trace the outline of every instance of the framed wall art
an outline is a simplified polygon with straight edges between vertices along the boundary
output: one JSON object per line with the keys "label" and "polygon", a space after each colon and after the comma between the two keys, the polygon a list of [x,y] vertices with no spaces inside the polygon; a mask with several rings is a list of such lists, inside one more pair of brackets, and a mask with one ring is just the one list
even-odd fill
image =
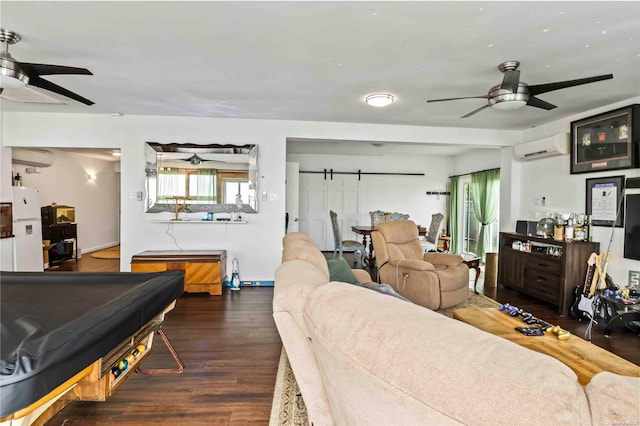
{"label": "framed wall art", "polygon": [[640,167],[640,157],[639,149],[640,145],[640,104],[634,104],[629,106],[576,121],[571,122],[571,174],[595,172]]}
{"label": "framed wall art", "polygon": [[586,214],[591,215],[591,224],[594,226],[605,226],[612,227],[615,221],[615,227],[623,227],[624,221],[624,211],[623,192],[625,175],[586,179],[586,206],[585,210]]}

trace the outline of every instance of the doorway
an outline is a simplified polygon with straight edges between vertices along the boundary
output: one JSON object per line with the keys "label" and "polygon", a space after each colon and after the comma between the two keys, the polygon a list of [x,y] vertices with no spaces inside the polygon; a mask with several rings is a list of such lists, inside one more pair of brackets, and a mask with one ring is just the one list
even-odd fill
{"label": "doorway", "polygon": [[[458,186],[459,185],[458,197],[457,201],[459,214],[457,219],[460,232],[457,238],[457,246],[461,253],[475,256],[479,256],[478,249],[478,241],[482,224],[476,217],[475,211],[474,200],[471,193],[471,175],[459,176]],[[493,252],[497,251],[499,234],[499,222],[497,219],[493,222],[485,227],[485,231],[489,236],[489,245],[485,248],[484,252]],[[499,199],[497,203],[499,208]],[[497,216],[499,218],[499,210]]]}

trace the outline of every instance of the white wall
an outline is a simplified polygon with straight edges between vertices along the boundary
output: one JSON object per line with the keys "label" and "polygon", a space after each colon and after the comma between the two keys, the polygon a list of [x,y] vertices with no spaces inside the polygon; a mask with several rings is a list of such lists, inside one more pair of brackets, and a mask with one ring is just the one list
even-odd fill
{"label": "white wall", "polygon": [[[2,112],[2,146],[63,147],[93,147],[118,148],[122,151],[121,170],[121,271],[130,271],[130,256],[141,251],[156,249],[227,249],[229,271],[234,257],[239,259],[241,280],[273,280],[273,275],[281,259],[281,239],[284,234],[286,154],[286,137],[297,138],[344,139],[390,142],[425,142],[499,146],[510,146],[518,138],[519,132],[476,129],[438,128],[363,124],[179,117],[124,116],[119,118],[95,114],[55,114]],[[144,214],[142,202],[129,199],[129,194],[144,190],[144,141],[206,144],[211,143],[260,144],[258,191],[264,190],[277,195],[277,201],[259,201],[259,214],[245,216],[249,221],[248,225],[172,224],[153,222],[167,214]]]}
{"label": "white wall", "polygon": [[[445,156],[368,156],[364,152],[362,156],[330,155],[311,155],[291,154],[287,155],[287,161],[298,162],[300,171],[320,171],[324,169],[347,172],[390,173],[424,173],[424,176],[374,175],[362,175],[360,195],[361,201],[359,223],[365,225],[370,223],[369,211],[380,210],[410,214],[410,219],[423,226],[428,227],[431,221],[431,215],[439,212],[445,214],[447,209],[447,197],[443,196],[426,195],[426,191],[437,192],[445,192],[452,169],[453,158]],[[343,231],[345,239],[354,239],[355,236]],[[357,175],[351,177],[357,180]]]}
{"label": "white wall", "polygon": [[[499,168],[501,167],[501,153],[500,149],[479,149],[463,154],[454,157],[453,168],[451,175],[463,175],[484,170]],[[519,137],[514,137],[512,143],[516,144],[520,142]]]}
{"label": "white wall", "polygon": [[[533,220],[546,212],[584,212],[586,205],[586,179],[591,178],[622,175],[626,177],[640,177],[640,169],[627,169],[604,172],[570,175],[570,155],[555,157],[525,162],[514,162],[520,170],[515,172],[518,176],[518,184],[514,179],[512,187],[506,190],[506,194],[518,193],[518,203],[507,222],[502,222],[502,230],[514,231],[516,219]],[[523,132],[523,141],[530,141],[562,132],[570,132],[570,122],[635,103],[640,103],[640,96],[626,101],[614,104],[531,129]],[[615,283],[623,286],[627,284],[628,270],[640,270],[640,261],[623,258],[624,238],[624,228],[615,228],[611,248],[611,258],[608,271]],[[611,235],[611,227],[593,227],[593,241],[600,242],[600,251],[606,251]],[[534,198],[546,196],[547,206],[534,205]],[[513,151],[509,148],[504,148],[506,152]]]}
{"label": "white wall", "polygon": [[[0,202],[12,202],[13,195],[11,189],[12,182],[11,167],[11,149],[0,145]],[[13,267],[13,238],[2,238],[0,241],[0,270],[5,271],[11,271]]]}
{"label": "white wall", "polygon": [[[56,203],[60,205],[67,205],[75,207],[76,216],[75,220],[78,225],[78,246],[82,254],[119,244],[119,202],[120,198],[119,175],[115,170],[114,162],[89,157],[84,155],[52,149],[53,161],[50,167],[37,168],[38,173],[26,173],[26,165],[12,164],[13,173],[19,172],[22,177],[22,185],[39,190],[41,207]],[[88,179],[88,174],[96,174],[95,182]]]}

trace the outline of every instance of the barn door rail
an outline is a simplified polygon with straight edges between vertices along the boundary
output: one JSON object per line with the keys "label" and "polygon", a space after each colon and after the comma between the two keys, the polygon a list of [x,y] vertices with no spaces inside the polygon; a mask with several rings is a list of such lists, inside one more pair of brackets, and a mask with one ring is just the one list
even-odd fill
{"label": "barn door rail", "polygon": [[333,174],[352,175],[357,175],[360,182],[362,175],[382,175],[405,176],[424,176],[424,173],[398,173],[376,172],[363,172],[359,170],[355,172],[335,171],[332,169],[325,169],[322,171],[299,171],[299,173],[312,174],[324,174],[324,180],[327,180],[327,176],[333,181]]}

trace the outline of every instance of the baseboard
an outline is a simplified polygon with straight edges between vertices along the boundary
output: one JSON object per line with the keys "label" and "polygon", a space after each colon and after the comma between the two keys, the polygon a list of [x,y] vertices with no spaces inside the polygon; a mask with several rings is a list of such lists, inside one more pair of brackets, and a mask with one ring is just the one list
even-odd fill
{"label": "baseboard", "polygon": [[[259,280],[257,281],[242,281],[241,284],[242,287],[274,287],[274,281],[269,281]],[[225,285],[227,287],[231,287],[231,282],[226,280]]]}
{"label": "baseboard", "polygon": [[87,248],[80,248],[80,252],[83,254],[89,254],[89,253],[120,245],[120,242],[113,242],[111,243],[103,244],[95,247]]}

